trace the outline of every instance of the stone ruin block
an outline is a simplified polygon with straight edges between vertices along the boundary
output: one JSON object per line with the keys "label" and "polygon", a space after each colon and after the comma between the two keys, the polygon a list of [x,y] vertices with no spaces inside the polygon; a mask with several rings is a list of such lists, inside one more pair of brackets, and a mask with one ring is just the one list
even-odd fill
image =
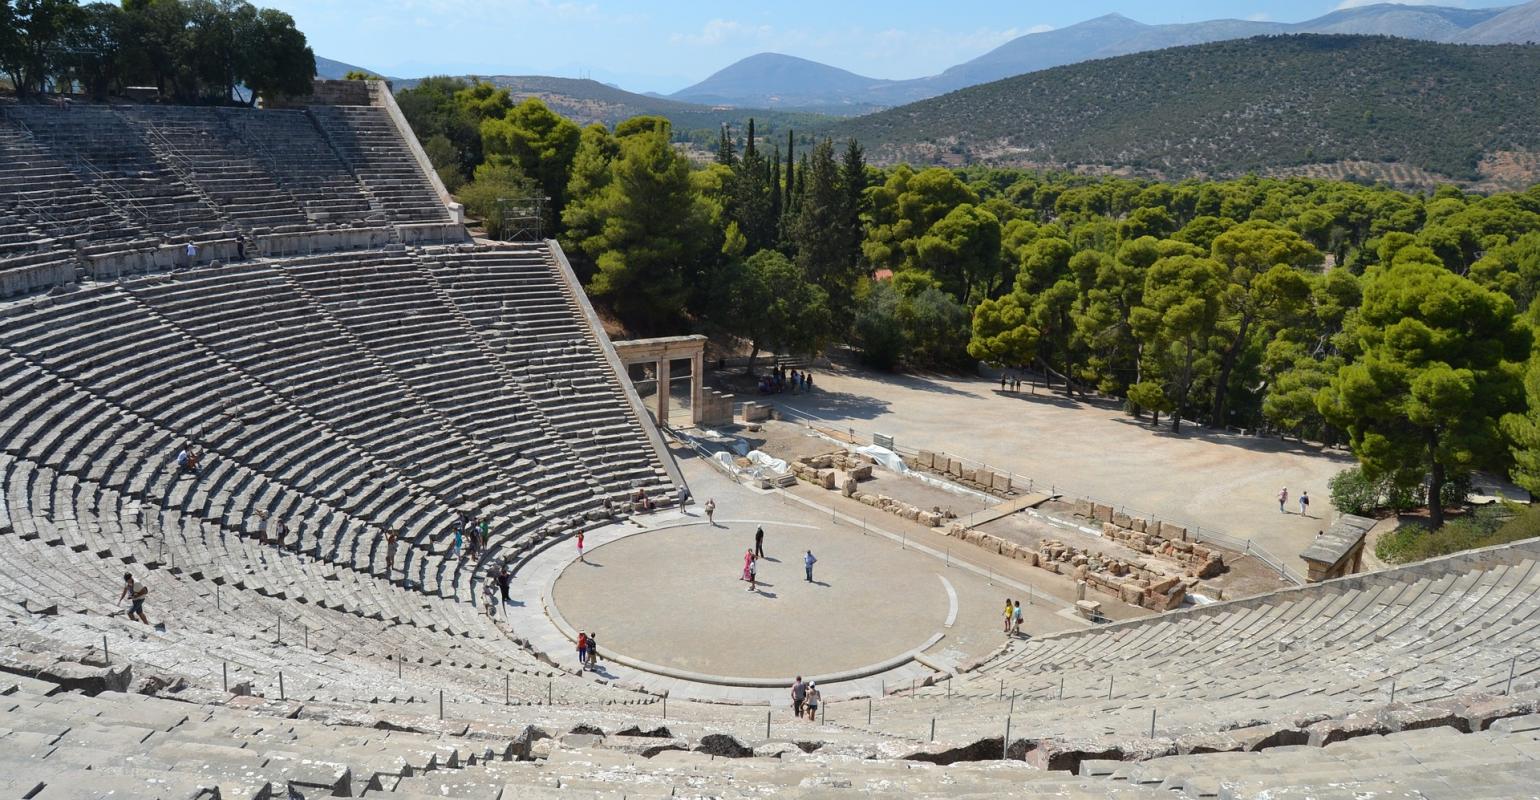
{"label": "stone ruin block", "polygon": [[877,498],[875,495],[867,494],[860,495],[860,502],[867,506],[876,507],[877,505]]}
{"label": "stone ruin block", "polygon": [[1147,531],[1147,522],[1142,518],[1132,518],[1130,527],[1136,532],[1143,533]]}
{"label": "stone ruin block", "polygon": [[1187,540],[1187,528],[1167,522],[1161,522],[1159,525],[1159,535],[1167,539],[1183,541]]}
{"label": "stone ruin block", "polygon": [[977,469],[973,480],[978,484],[986,488],[992,488],[995,474],[992,470],[984,469]]}
{"label": "stone ruin block", "polygon": [[831,468],[821,468],[816,471],[817,479],[817,483],[825,489],[830,490],[835,489],[835,477],[836,471]]}
{"label": "stone ruin block", "polygon": [[961,477],[964,469],[963,462],[957,459],[949,459],[948,462],[947,472],[954,477]]}
{"label": "stone ruin block", "polygon": [[1037,552],[1025,547],[1017,548],[1016,557],[1026,562],[1028,566],[1034,567],[1039,566],[1039,557]]}
{"label": "stone ruin block", "polygon": [[1088,500],[1079,499],[1074,502],[1073,513],[1075,516],[1090,519],[1093,517],[1093,504]]}
{"label": "stone ruin block", "polygon": [[1112,522],[1113,509],[1109,506],[1098,504],[1093,504],[1093,517],[1097,520],[1103,522]]}
{"label": "stone ruin block", "polygon": [[854,479],[847,476],[842,485],[841,492],[845,497],[853,497],[856,493],[858,483]]}
{"label": "stone ruin block", "polygon": [[920,512],[917,522],[928,527],[938,527],[941,522],[941,516],[932,512]]}
{"label": "stone ruin block", "polygon": [[935,467],[936,454],[930,451],[921,450],[916,458],[917,466],[923,469],[931,470]]}
{"label": "stone ruin block", "polygon": [[1125,529],[1132,529],[1132,519],[1125,513],[1115,511],[1112,515],[1112,524]]}
{"label": "stone ruin block", "polygon": [[873,475],[873,466],[870,464],[860,464],[851,468],[850,473],[857,481],[865,480],[870,480]]}
{"label": "stone ruin block", "polygon": [[1195,572],[1195,577],[1206,579],[1216,577],[1224,571],[1224,565],[1221,558],[1216,556],[1202,562]]}
{"label": "stone ruin block", "polygon": [[1123,602],[1132,605],[1141,605],[1141,601],[1144,594],[1142,590],[1131,582],[1122,584],[1119,588],[1119,599]]}
{"label": "stone ruin block", "polygon": [[999,473],[993,473],[991,481],[991,486],[995,491],[1004,492],[1009,492],[1012,488],[1011,475]]}

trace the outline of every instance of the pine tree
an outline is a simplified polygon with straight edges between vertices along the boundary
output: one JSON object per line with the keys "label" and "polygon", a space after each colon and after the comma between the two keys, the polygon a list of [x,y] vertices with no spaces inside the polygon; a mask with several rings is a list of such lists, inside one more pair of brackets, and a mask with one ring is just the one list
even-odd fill
{"label": "pine tree", "polygon": [[848,320],[853,313],[853,295],[856,282],[852,269],[853,263],[847,256],[843,221],[845,201],[839,166],[835,159],[832,141],[825,139],[817,144],[810,158],[805,154],[797,177],[798,185],[796,208],[788,215],[791,222],[788,238],[795,252],[795,262],[809,281],[816,283],[828,294],[830,306],[840,321]]}

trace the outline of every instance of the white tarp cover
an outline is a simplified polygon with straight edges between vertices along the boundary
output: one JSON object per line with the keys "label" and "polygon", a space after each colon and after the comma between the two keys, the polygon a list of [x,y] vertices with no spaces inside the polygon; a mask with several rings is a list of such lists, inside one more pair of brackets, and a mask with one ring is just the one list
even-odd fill
{"label": "white tarp cover", "polygon": [[901,475],[908,473],[908,469],[900,456],[891,450],[877,445],[867,445],[854,449],[858,453],[870,457],[887,470]]}

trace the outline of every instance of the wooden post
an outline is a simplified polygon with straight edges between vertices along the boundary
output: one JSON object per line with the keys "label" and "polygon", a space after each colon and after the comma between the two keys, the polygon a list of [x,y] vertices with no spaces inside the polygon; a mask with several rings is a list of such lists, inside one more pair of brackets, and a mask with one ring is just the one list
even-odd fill
{"label": "wooden post", "polygon": [[505,705],[510,705],[510,676],[505,672]]}
{"label": "wooden post", "polygon": [[771,730],[772,712],[767,710],[765,726],[765,737],[768,741],[771,735]]}
{"label": "wooden post", "polygon": [[[103,634],[102,640],[103,644],[103,654],[105,663],[110,666],[111,662],[107,635]],[[1511,675],[1510,677],[1510,683],[1511,681]]]}
{"label": "wooden post", "polygon": [[1011,718],[1009,715],[1006,721],[1005,732],[1002,745],[1002,759],[1008,758],[1010,739]]}
{"label": "wooden post", "polygon": [[439,689],[439,719],[444,720],[444,689]]}
{"label": "wooden post", "polygon": [[1152,708],[1151,715],[1150,731],[1149,738],[1153,739],[1155,736],[1156,719],[1157,709]]}
{"label": "wooden post", "polygon": [[930,721],[930,732],[929,741],[933,743],[935,740],[935,735],[936,721],[933,716]]}
{"label": "wooden post", "polygon": [[280,700],[285,702],[286,696],[284,686],[284,679],[282,671],[278,672],[280,695]]}
{"label": "wooden post", "polygon": [[224,691],[227,695],[229,691],[228,676],[228,662],[224,661],[222,664],[222,674],[223,678],[222,683]]}

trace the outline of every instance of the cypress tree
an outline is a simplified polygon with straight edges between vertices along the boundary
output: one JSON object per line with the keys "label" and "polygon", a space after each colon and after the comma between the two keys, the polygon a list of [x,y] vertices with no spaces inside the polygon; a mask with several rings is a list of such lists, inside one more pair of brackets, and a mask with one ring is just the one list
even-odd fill
{"label": "cypress tree", "polygon": [[736,162],[729,123],[723,123],[720,129],[718,149],[715,162],[731,167]]}
{"label": "cypress tree", "polygon": [[847,265],[854,273],[860,261],[863,232],[860,216],[864,209],[864,194],[867,188],[867,180],[864,150],[853,136],[847,141],[840,167],[840,187],[843,200],[840,212],[843,240],[841,249],[848,261]]}
{"label": "cypress tree", "polygon": [[755,120],[751,117],[748,121],[747,134],[743,150],[743,156],[746,161],[757,157],[757,150],[755,142]]}
{"label": "cypress tree", "polygon": [[766,180],[766,184],[770,190],[772,205],[771,218],[777,226],[776,235],[771,238],[777,241],[780,237],[780,228],[783,218],[783,196],[780,184],[780,159],[779,146],[775,145],[772,151],[772,155]]}
{"label": "cypress tree", "polygon": [[788,149],[786,159],[786,172],[783,190],[782,208],[784,213],[790,213],[794,202],[793,192],[795,185],[795,162],[794,131],[788,129]]}

